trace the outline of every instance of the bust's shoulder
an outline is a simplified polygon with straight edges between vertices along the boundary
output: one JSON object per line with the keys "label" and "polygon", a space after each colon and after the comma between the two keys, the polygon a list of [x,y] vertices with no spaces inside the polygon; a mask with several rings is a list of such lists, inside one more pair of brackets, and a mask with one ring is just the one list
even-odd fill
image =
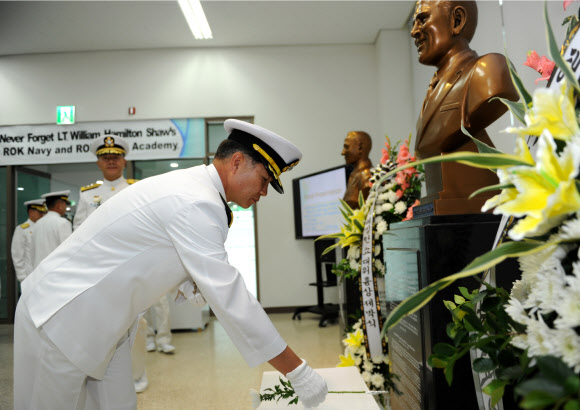
{"label": "bust's shoulder", "polygon": [[506,58],[504,55],[497,53],[490,53],[479,57],[474,67],[480,74],[480,76],[484,75],[487,76],[492,73],[506,73],[509,77],[509,69]]}

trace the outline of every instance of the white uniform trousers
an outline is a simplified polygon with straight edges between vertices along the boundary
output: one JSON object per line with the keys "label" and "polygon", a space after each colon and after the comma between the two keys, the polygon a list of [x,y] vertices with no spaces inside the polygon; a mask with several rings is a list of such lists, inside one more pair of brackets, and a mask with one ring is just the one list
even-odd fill
{"label": "white uniform trousers", "polygon": [[52,342],[41,328],[37,329],[31,319],[25,303],[21,300],[17,305],[14,333],[14,359],[19,365],[14,367],[14,410],[23,410],[41,409],[46,410],[113,410],[134,410],[137,406],[131,368],[131,338],[125,337],[119,343],[102,380],[98,380],[88,376],[67,359]]}
{"label": "white uniform trousers", "polygon": [[148,324],[147,339],[147,343],[155,342],[156,346],[158,347],[164,344],[170,344],[172,338],[170,322],[170,308],[167,294],[162,297],[148,309],[145,315]]}

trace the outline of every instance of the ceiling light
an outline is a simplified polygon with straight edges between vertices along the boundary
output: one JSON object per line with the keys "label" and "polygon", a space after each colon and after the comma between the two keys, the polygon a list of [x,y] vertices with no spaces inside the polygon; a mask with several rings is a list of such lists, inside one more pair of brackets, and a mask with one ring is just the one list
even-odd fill
{"label": "ceiling light", "polygon": [[170,167],[175,168],[179,167],[179,164],[177,163],[170,163]]}
{"label": "ceiling light", "polygon": [[18,187],[17,189],[18,191],[22,191],[25,189],[22,187]]}
{"label": "ceiling light", "polygon": [[188,24],[193,34],[196,39],[212,39],[212,33],[205,15],[199,0],[177,0],[180,6]]}

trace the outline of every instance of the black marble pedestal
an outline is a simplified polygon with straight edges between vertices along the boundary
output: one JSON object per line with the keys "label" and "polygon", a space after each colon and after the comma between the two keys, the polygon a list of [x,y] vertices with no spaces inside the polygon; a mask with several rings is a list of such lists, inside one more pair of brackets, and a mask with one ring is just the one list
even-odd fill
{"label": "black marble pedestal", "polygon": [[[422,288],[446,276],[458,272],[475,258],[491,249],[499,225],[500,217],[488,214],[431,216],[393,224],[383,238],[386,271],[385,282],[388,308],[393,309],[398,303]],[[431,369],[427,364],[433,346],[439,342],[450,343],[445,327],[452,321],[450,312],[444,307],[443,300],[453,300],[453,294],[459,294],[458,287],[463,286],[471,290],[479,287],[479,282],[474,278],[465,278],[440,291],[429,304],[418,312],[404,319],[388,332],[391,370],[402,378],[399,384],[403,396],[392,395],[392,410],[456,410],[477,409],[478,405],[469,356],[465,356],[455,364],[452,387],[448,386],[442,369]],[[496,267],[496,285],[509,289],[515,278],[519,275],[516,262],[510,259]]]}

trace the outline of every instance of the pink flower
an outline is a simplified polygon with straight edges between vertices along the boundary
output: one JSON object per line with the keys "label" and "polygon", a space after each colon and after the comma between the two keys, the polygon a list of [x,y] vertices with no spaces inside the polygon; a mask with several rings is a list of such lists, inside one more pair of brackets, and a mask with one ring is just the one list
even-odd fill
{"label": "pink flower", "polygon": [[536,85],[540,80],[549,80],[555,66],[554,62],[550,60],[544,55],[540,57],[535,50],[531,50],[533,51],[528,52],[528,56],[527,60],[523,64],[530,67],[538,72],[543,76],[535,80]]}
{"label": "pink flower", "polygon": [[404,171],[407,175],[412,176],[418,172],[416,168],[412,167],[405,169]]}
{"label": "pink flower", "polygon": [[382,156],[380,161],[382,164],[386,164],[390,157],[389,152],[388,150],[382,149]]}
{"label": "pink flower", "polygon": [[407,179],[405,174],[404,171],[400,171],[396,173],[396,177],[395,179],[396,183],[402,187],[406,182],[406,178]]}
{"label": "pink flower", "polygon": [[396,191],[397,200],[398,199],[400,199],[403,195],[404,191],[400,189]]}
{"label": "pink flower", "polygon": [[406,216],[403,220],[404,221],[409,220],[413,218],[413,208],[421,203],[419,202],[421,201],[417,200],[408,208]]}
{"label": "pink flower", "polygon": [[565,0],[563,3],[564,10],[566,10],[566,8],[575,0]]}
{"label": "pink flower", "polygon": [[406,164],[410,158],[411,157],[409,151],[407,144],[406,143],[401,146],[401,147],[397,156],[397,161],[396,159],[397,164],[402,165]]}

